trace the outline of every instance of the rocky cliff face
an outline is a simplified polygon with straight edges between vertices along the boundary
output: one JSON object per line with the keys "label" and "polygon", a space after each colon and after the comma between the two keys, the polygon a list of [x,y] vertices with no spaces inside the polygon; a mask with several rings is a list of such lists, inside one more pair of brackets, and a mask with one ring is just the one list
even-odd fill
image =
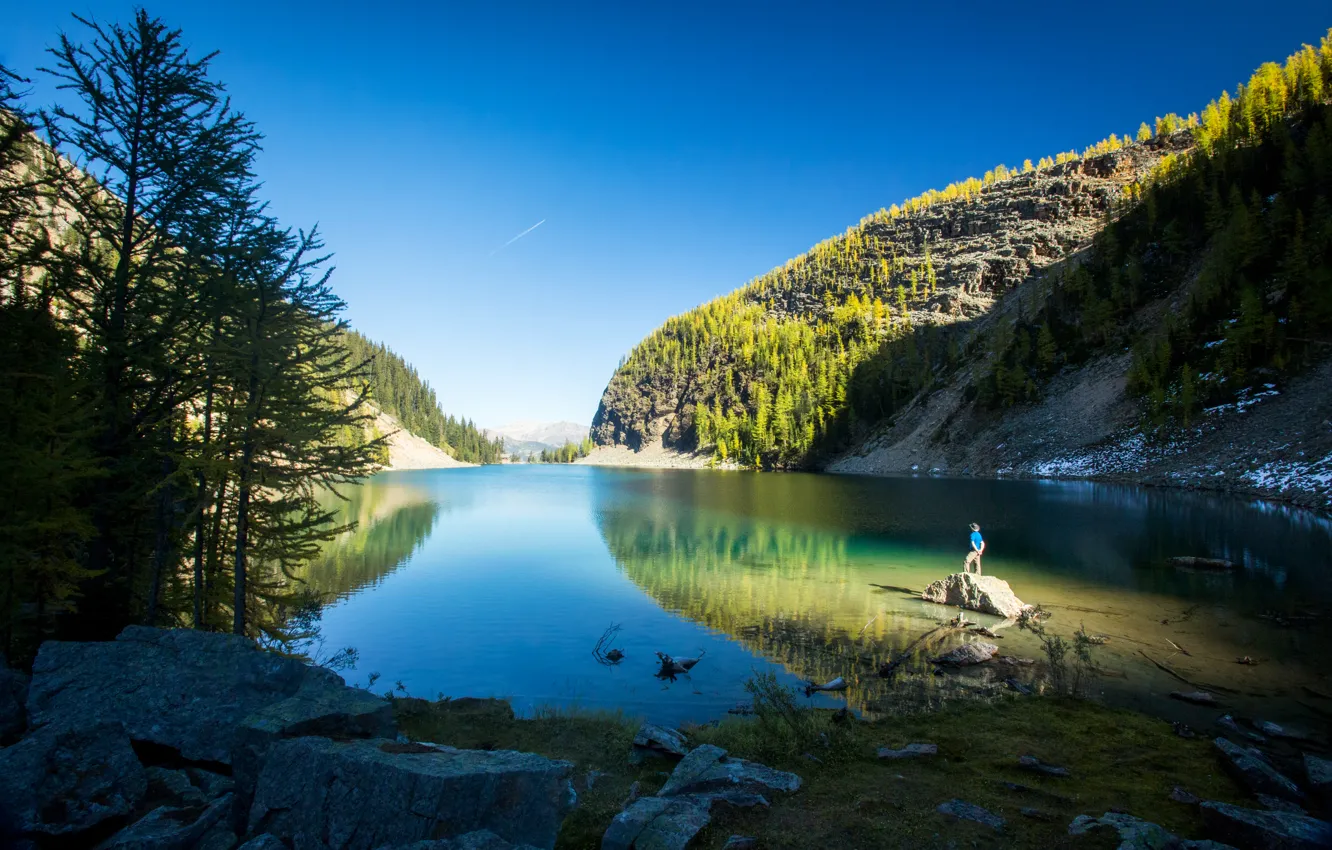
{"label": "rocky cliff face", "polygon": [[[1189,133],[1177,133],[1091,157],[1022,172],[976,187],[970,197],[934,201],[895,216],[883,211],[727,297],[703,306],[668,324],[641,345],[609,381],[592,424],[592,439],[600,446],[625,446],[637,452],[658,446],[685,452],[695,449],[695,412],[700,404],[713,405],[731,369],[743,384],[747,340],[730,340],[714,329],[720,314],[754,311],[753,325],[775,333],[790,332],[790,325],[802,325],[814,332],[814,346],[849,349],[851,343],[835,330],[848,310],[874,313],[876,300],[887,318],[874,321],[868,345],[904,327],[947,326],[983,319],[1007,293],[1040,286],[1044,271],[1077,255],[1100,229],[1127,186],[1143,178],[1165,155],[1181,153],[1191,145]],[[847,401],[835,386],[813,401],[833,416]],[[667,351],[676,340],[687,350],[682,363],[656,363],[650,349]],[[735,394],[754,412],[754,404],[742,385]],[[693,319],[700,327],[701,340],[682,325]],[[691,363],[687,352],[700,351]]]}

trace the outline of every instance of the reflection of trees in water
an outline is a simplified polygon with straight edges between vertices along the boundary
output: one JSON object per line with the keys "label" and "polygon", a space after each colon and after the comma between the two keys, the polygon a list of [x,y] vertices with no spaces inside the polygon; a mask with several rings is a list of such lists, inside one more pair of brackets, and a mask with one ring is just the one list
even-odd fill
{"label": "reflection of trees in water", "polygon": [[379,485],[372,481],[344,490],[345,502],[332,494],[325,495],[326,505],[337,510],[339,523],[355,525],[325,544],[320,554],[297,574],[310,588],[328,601],[344,598],[368,586],[376,585],[409,559],[431,534],[442,506],[421,491],[408,487]]}
{"label": "reflection of trees in water", "polygon": [[[630,579],[665,608],[732,637],[750,651],[784,665],[793,675],[822,682],[841,676],[851,684],[845,698],[852,707],[861,710],[884,703],[888,688],[877,676],[879,666],[937,622],[943,609],[872,589],[849,562],[846,536],[753,520],[676,514],[674,509],[656,510],[644,503],[644,510],[608,508],[598,511],[599,528],[609,552]],[[897,689],[920,691],[927,679],[908,676],[898,679]]]}

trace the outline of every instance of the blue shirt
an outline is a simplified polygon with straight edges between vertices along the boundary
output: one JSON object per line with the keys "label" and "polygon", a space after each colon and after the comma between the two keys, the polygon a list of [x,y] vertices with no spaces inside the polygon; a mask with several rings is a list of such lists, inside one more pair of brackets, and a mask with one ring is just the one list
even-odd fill
{"label": "blue shirt", "polygon": [[981,547],[983,543],[983,539],[981,533],[978,531],[973,531],[970,536],[970,538],[973,548],[978,551]]}

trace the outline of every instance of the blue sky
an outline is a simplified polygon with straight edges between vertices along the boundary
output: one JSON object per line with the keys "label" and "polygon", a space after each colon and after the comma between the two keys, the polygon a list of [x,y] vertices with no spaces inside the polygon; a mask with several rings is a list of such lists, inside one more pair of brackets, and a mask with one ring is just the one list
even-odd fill
{"label": "blue sky", "polygon": [[[435,386],[445,409],[493,426],[520,419],[589,421],[619,358],[667,317],[730,290],[885,205],[990,168],[1085,145],[1170,111],[1192,112],[1266,60],[1281,60],[1302,42],[1316,43],[1332,22],[1326,2],[1244,3],[1213,2],[840,4],[789,3],[296,3],[230,1],[149,5],[199,50],[221,50],[213,71],[267,137],[259,168],[275,213],[291,225],[319,224],[336,259],[335,285],[356,328],[400,351]],[[5,3],[0,62],[30,75],[60,30],[79,31],[70,11],[102,20],[128,20],[130,3]],[[54,95],[39,79],[33,100],[45,104]],[[541,220],[544,224],[497,252],[506,241]]]}

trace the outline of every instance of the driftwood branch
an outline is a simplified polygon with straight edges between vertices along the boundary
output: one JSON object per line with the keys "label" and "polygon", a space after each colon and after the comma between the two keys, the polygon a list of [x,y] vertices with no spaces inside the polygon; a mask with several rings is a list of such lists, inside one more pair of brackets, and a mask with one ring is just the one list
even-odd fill
{"label": "driftwood branch", "polygon": [[1222,686],[1195,682],[1188,679],[1168,665],[1153,658],[1144,651],[1139,649],[1140,654],[1158,668],[1187,685],[1201,691],[1233,694],[1238,693],[1236,690]]}
{"label": "driftwood branch", "polygon": [[608,666],[613,666],[619,663],[625,656],[621,650],[611,646],[614,639],[621,629],[620,624],[610,624],[594,646],[592,653],[598,663]]}
{"label": "driftwood branch", "polygon": [[937,639],[962,628],[956,621],[948,621],[928,631],[917,638],[902,651],[896,659],[881,666],[877,674],[882,678],[891,678],[902,664],[909,660],[917,650],[926,648],[930,641]]}

